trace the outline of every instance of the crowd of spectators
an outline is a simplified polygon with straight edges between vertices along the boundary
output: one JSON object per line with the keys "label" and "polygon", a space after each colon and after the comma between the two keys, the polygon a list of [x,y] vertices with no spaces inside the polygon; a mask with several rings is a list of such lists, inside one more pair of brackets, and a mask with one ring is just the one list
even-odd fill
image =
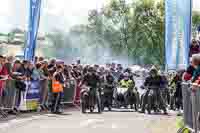
{"label": "crowd of spectators", "polygon": [[[49,81],[57,80],[55,81],[57,81],[64,86],[68,86],[70,81],[73,80],[75,81],[75,85],[76,91],[74,98],[74,102],[75,104],[79,104],[80,100],[81,81],[83,77],[88,71],[88,69],[92,66],[90,65],[82,65],[79,59],[75,64],[65,64],[64,61],[59,60],[55,59],[46,60],[42,57],[35,57],[34,62],[29,61],[25,60],[18,60],[11,56],[7,57],[0,55],[0,112],[2,107],[2,102],[4,98],[5,95],[6,97],[6,90],[5,83],[6,85],[6,80],[12,79],[16,80],[15,85],[17,92],[16,103],[15,110],[18,111],[18,107],[21,99],[21,92],[25,91],[27,85],[23,82],[26,81],[39,81],[40,83],[40,92],[41,96],[40,101],[41,109],[45,110],[49,109],[49,110],[53,111],[53,108],[49,108],[48,104],[49,90]],[[119,72],[123,70],[121,63],[117,65],[113,63],[114,64],[108,64],[103,66],[97,65],[92,65],[93,68],[101,75],[100,73],[105,73],[105,69],[109,68],[108,69],[113,72],[114,76],[119,78],[120,74],[118,73],[114,73],[116,69]],[[53,95],[54,99],[58,96],[53,94]],[[57,112],[60,109],[56,109]]]}
{"label": "crowd of spectators", "polygon": [[[33,62],[25,60],[18,60],[11,56],[7,57],[0,55],[0,107],[3,107],[2,103],[6,95],[6,91],[7,91],[5,86],[6,82],[6,80],[12,79],[16,80],[15,85],[17,92],[18,96],[16,98],[16,105],[15,110],[18,111],[18,105],[20,104],[21,96],[20,97],[21,92],[25,91],[27,85],[23,82],[26,81],[39,81],[40,83],[40,94],[42,94],[40,101],[41,107],[43,109],[47,109],[47,103],[49,91],[49,82],[53,79],[60,82],[60,83],[64,84],[69,81],[67,80],[73,79],[77,82],[79,82],[81,74],[82,71],[83,73],[83,66],[79,64],[75,64],[65,65],[63,61],[55,60],[57,59],[46,60],[42,57],[35,57],[35,61]],[[80,64],[80,61],[76,62]]]}

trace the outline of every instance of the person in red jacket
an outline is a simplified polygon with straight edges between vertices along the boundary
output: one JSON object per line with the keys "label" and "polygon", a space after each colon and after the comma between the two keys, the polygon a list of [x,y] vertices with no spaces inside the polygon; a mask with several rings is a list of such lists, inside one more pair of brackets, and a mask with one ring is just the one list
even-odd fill
{"label": "person in red jacket", "polygon": [[189,66],[186,70],[186,71],[183,76],[183,79],[184,81],[188,81],[192,80],[193,74],[196,69],[200,63],[200,55],[198,54],[196,54],[192,56],[191,61]]}
{"label": "person in red jacket", "polygon": [[4,87],[5,86],[5,82],[6,78],[8,75],[8,71],[5,65],[6,61],[6,58],[2,56],[0,56],[0,96],[2,96]]}
{"label": "person in red jacket", "polygon": [[188,68],[186,72],[183,77],[184,80],[186,81],[191,80],[192,84],[192,90],[194,91],[199,88],[200,82],[200,74],[199,70],[200,66],[200,54],[196,54],[192,56],[192,59],[191,64]]}

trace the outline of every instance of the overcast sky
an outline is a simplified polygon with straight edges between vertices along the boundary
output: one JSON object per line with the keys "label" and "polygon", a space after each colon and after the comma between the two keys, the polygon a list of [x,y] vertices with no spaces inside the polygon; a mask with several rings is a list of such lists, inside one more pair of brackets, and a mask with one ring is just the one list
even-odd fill
{"label": "overcast sky", "polygon": [[[42,0],[42,13],[41,20],[40,31],[48,31],[53,29],[54,28],[60,28],[66,30],[71,26],[75,24],[83,23],[87,22],[87,16],[88,10],[95,8],[99,8],[106,0]],[[0,31],[3,32],[7,32],[14,27],[20,27],[24,29],[26,26],[28,14],[27,11],[28,5],[27,0],[0,0],[1,1],[0,8]],[[193,6],[196,10],[200,10],[200,4],[199,0],[194,0],[194,4]]]}

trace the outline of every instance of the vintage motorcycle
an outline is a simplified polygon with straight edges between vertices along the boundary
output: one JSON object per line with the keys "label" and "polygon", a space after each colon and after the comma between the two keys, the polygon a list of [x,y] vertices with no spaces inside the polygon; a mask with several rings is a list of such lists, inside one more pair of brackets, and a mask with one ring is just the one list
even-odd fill
{"label": "vintage motorcycle", "polygon": [[136,112],[138,109],[138,96],[136,95],[139,95],[136,89],[135,88],[129,89],[131,88],[127,88],[122,86],[123,87],[117,87],[115,93],[115,101],[117,108],[125,107],[125,108],[129,107],[127,106],[130,105],[130,108],[133,109],[133,105],[134,105]]}
{"label": "vintage motorcycle", "polygon": [[96,108],[97,106],[97,109],[98,113],[102,113],[101,100],[100,95],[101,95],[99,90],[94,88],[89,87],[87,86],[86,88],[86,86],[82,88],[81,93],[81,109],[82,113],[86,113],[87,110],[90,110],[90,112],[94,112],[94,111]]}
{"label": "vintage motorcycle", "polygon": [[112,109],[113,96],[113,92],[115,87],[114,84],[107,84],[109,83],[105,84],[101,92],[102,104],[102,109],[103,111],[106,106],[110,112]]}

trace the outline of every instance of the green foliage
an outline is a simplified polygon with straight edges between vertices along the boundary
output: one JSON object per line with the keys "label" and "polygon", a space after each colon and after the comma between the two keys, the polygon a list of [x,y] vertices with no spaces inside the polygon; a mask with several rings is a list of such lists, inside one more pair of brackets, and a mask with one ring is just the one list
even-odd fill
{"label": "green foliage", "polygon": [[109,4],[100,10],[102,11],[93,10],[90,12],[89,17],[90,26],[93,32],[94,32],[104,39],[108,43],[110,48],[112,48],[113,52],[117,54],[123,51],[133,60],[137,63],[148,64],[155,64],[164,65],[164,1],[156,2],[153,0],[143,0],[135,2],[133,1],[128,3],[124,0],[111,0]]}
{"label": "green foliage", "polygon": [[197,28],[200,26],[200,12],[194,11],[193,11],[192,15],[193,13],[192,18],[192,29],[193,37],[197,36],[196,35]]}
{"label": "green foliage", "polygon": [[[110,0],[108,4],[103,6],[100,10],[95,9],[91,10],[88,14],[88,19],[89,23],[84,25],[76,25],[67,33],[60,31],[54,31],[46,36],[51,40],[53,44],[53,48],[48,48],[48,50],[44,50],[44,53],[60,58],[64,58],[79,57],[84,56],[85,58],[89,58],[93,60],[99,59],[105,51],[97,51],[101,48],[103,48],[111,50],[112,55],[116,57],[116,56],[127,55],[127,58],[133,62],[133,61],[138,64],[152,64],[157,65],[164,66],[165,51],[164,42],[165,29],[164,16],[164,0],[136,0]],[[198,12],[193,12],[193,31],[195,31],[200,24],[200,16]],[[93,56],[88,56],[90,52],[94,52]]]}
{"label": "green foliage", "polygon": [[60,31],[54,31],[46,36],[51,40],[53,44],[53,48],[43,52],[59,58],[76,57],[85,56],[85,58],[88,58],[87,54],[93,52],[93,56],[89,56],[89,58],[95,60],[100,58],[104,52],[98,50],[102,48],[111,50],[112,56],[117,56],[126,55],[127,58],[133,62],[140,64],[153,64],[164,65],[164,1],[156,2],[153,0],[145,0],[135,1],[133,0],[128,2],[125,0],[110,0],[110,2],[99,10],[94,9],[90,11],[88,15],[88,19],[89,23],[86,25],[77,25],[71,28],[71,30],[67,33]]}

